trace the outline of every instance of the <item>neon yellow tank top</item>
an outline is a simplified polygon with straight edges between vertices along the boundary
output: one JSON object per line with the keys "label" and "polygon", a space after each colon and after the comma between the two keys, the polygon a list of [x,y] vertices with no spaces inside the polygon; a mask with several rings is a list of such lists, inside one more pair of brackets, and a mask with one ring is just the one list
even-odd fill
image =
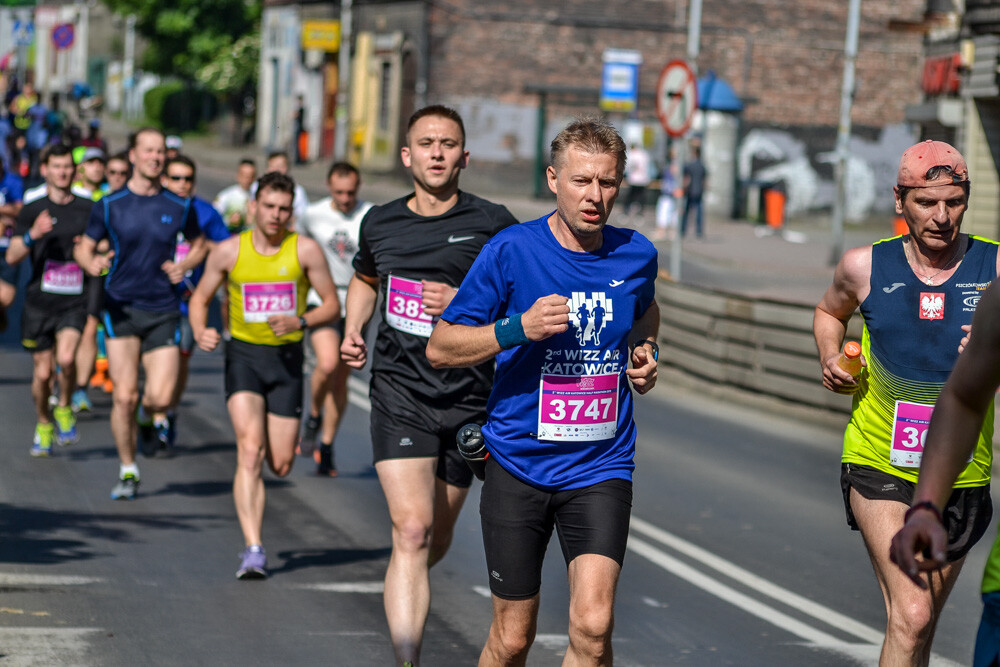
{"label": "neon yellow tank top", "polygon": [[299,330],[277,337],[267,323],[268,316],[276,315],[288,315],[301,316],[305,310],[309,283],[297,258],[297,234],[289,233],[284,239],[277,253],[270,255],[263,255],[254,248],[251,237],[252,229],[240,233],[238,257],[228,279],[229,311],[230,332],[233,338],[249,343],[275,346],[301,341],[304,333]]}

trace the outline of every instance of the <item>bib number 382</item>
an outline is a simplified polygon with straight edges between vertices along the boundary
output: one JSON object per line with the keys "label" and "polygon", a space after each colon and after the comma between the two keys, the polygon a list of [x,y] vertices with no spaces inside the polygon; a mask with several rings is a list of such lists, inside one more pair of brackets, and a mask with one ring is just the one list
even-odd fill
{"label": "bib number 382", "polygon": [[424,312],[422,298],[422,281],[403,278],[391,274],[388,279],[386,301],[386,322],[395,329],[407,333],[423,337],[429,337],[433,331],[434,319]]}

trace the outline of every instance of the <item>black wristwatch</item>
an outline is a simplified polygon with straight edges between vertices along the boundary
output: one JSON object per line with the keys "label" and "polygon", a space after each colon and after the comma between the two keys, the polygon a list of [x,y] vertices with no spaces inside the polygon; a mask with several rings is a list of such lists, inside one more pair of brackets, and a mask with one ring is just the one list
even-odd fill
{"label": "black wristwatch", "polygon": [[653,352],[654,361],[658,361],[658,355],[659,349],[658,345],[655,340],[649,339],[644,339],[633,342],[630,346],[630,352],[634,351],[636,347],[643,345],[647,345],[651,347]]}
{"label": "black wristwatch", "polygon": [[306,320],[304,316],[299,316],[298,321],[300,325],[300,330],[305,331],[307,328],[307,324]]}

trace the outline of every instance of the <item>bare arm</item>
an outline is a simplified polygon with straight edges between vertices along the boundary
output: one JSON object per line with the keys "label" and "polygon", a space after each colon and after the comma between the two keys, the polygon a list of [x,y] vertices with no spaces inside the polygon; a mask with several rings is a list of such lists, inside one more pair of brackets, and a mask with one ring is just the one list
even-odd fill
{"label": "bare arm", "polygon": [[[27,232],[26,235],[30,237],[30,242],[33,243],[40,240],[53,229],[53,220],[48,210],[43,210],[36,218]],[[11,239],[10,245],[7,250],[6,261],[10,264],[17,264],[27,257],[30,253],[30,248],[24,236],[16,236]]]}
{"label": "bare arm", "polygon": [[362,332],[374,313],[378,295],[379,283],[379,277],[366,276],[355,272],[348,287],[346,302],[346,307],[344,339],[341,348],[341,358],[350,366],[357,369],[363,368],[367,360],[367,349]]}
{"label": "bare arm", "polygon": [[[983,295],[977,307],[973,324],[976,335],[970,338],[967,348],[960,356],[945,386],[936,403],[927,435],[913,505],[927,501],[940,510],[948,503],[954,482],[964,468],[976,445],[983,420],[1000,382],[1000,288],[994,283]],[[945,562],[947,535],[937,516],[930,510],[921,509],[914,512],[893,540],[891,557],[918,586],[927,587],[920,572],[940,568]],[[930,558],[916,559],[926,548]]]}
{"label": "bare arm", "polygon": [[832,392],[851,394],[859,387],[851,374],[840,368],[837,363],[849,320],[862,301],[867,297],[871,272],[871,246],[849,250],[843,257],[836,268],[833,282],[816,308],[814,314],[813,331],[823,375],[823,385]]}
{"label": "bare arm", "polygon": [[[451,368],[475,366],[495,357],[501,350],[495,332],[495,323],[479,326],[454,324],[441,320],[435,327],[427,346],[426,356],[434,368]],[[568,297],[552,294],[538,299],[521,317],[521,325],[528,340],[537,342],[567,330],[569,319]]]}
{"label": "bare arm", "polygon": [[113,250],[108,251],[107,253],[102,255],[97,253],[97,242],[85,235],[75,244],[73,253],[74,259],[77,263],[87,274],[95,277],[99,277],[110,268],[114,254]]}
{"label": "bare arm", "polygon": [[[632,368],[626,369],[626,374],[632,383],[633,388],[640,394],[644,394],[654,387],[657,379],[657,360],[654,355],[652,346],[640,344],[631,352],[630,359]],[[655,299],[633,326],[632,333],[633,342],[648,340],[656,342],[660,323],[660,312],[658,304]]]}
{"label": "bare arm", "polygon": [[209,242],[205,236],[203,235],[197,237],[190,242],[190,250],[184,260],[176,263],[171,260],[166,261],[161,265],[161,269],[167,274],[172,284],[179,284],[184,278],[188,271],[192,270],[201,264],[205,259],[211,247]]}
{"label": "bare arm", "polygon": [[238,253],[238,237],[234,237],[217,245],[209,254],[203,275],[196,289],[190,298],[188,307],[193,336],[200,348],[206,351],[213,351],[222,337],[216,329],[207,327],[209,305],[215,293],[235,264]]}

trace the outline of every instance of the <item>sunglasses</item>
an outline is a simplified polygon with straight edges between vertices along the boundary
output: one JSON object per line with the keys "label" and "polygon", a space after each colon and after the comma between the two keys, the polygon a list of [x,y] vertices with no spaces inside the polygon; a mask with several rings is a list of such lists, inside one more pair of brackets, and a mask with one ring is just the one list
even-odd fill
{"label": "sunglasses", "polygon": [[128,174],[128,172],[124,170],[108,170],[106,171],[107,175],[116,176],[124,176]]}
{"label": "sunglasses", "polygon": [[173,181],[177,181],[194,182],[194,176],[187,176],[167,175],[167,178]]}

